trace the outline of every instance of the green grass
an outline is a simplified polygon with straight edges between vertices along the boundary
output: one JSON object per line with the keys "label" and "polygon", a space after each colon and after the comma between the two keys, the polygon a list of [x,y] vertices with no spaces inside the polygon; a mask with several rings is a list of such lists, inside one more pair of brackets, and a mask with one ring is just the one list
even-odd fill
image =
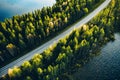
{"label": "green grass", "polygon": [[30,50],[32,49],[27,50],[24,52],[20,54],[14,58],[10,59],[8,62],[4,62],[0,67],[1,68],[8,64],[21,57],[27,54],[33,50],[37,48],[50,40],[55,37],[67,30],[72,26],[74,25],[81,20],[87,16],[93,11],[94,11],[94,8],[95,9],[106,0],[101,0],[100,2],[93,7],[92,8],[90,11],[89,9],[89,13],[84,16],[71,25],[67,27],[66,27],[62,30],[57,32],[54,34],[53,34],[45,39],[45,40],[42,41],[41,44],[39,44],[32,48],[34,49]]}

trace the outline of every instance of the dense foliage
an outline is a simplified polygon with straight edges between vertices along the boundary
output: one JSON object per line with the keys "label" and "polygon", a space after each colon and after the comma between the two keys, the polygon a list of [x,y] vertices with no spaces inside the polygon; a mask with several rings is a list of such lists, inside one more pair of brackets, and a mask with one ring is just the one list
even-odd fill
{"label": "dense foliage", "polygon": [[[106,8],[102,11],[99,13],[99,15],[89,22],[97,25],[98,25],[104,28],[105,32],[108,32],[104,35],[107,37],[109,37],[109,41],[110,40],[114,38],[113,33],[114,35],[114,27],[115,29],[114,25],[115,19],[114,13],[115,9],[115,0],[111,0],[110,6]],[[105,41],[107,39],[108,40],[106,37]]]}
{"label": "dense foliage", "polygon": [[65,38],[60,40],[57,44],[44,51],[42,54],[38,54],[34,55],[34,56],[30,61],[26,61],[20,66],[22,67],[14,67],[13,69],[9,69],[8,71],[8,75],[3,79],[7,78],[9,80],[9,79],[24,80],[29,80],[28,78],[30,78],[30,80],[60,80],[58,76],[62,73],[63,73],[66,68],[70,67],[70,65],[74,63],[76,59],[80,59],[89,55],[89,51],[95,49],[93,50],[97,49],[98,46],[96,45],[99,45],[104,42],[106,32],[105,31],[103,28],[104,27],[99,27],[96,25],[90,24],[88,25],[84,25],[80,30],[76,30],[71,33],[73,34],[71,34]]}
{"label": "dense foliage", "polygon": [[57,32],[63,29],[73,23],[77,20],[84,16],[86,14],[95,6],[92,6],[96,4],[101,1],[99,0],[56,0],[56,4],[55,4],[51,7],[44,7],[40,10],[37,10],[31,13],[25,14],[21,15],[23,16],[19,16],[17,15],[12,17],[14,18],[10,19],[5,19],[5,21],[4,22],[0,22],[0,65],[1,65],[14,57],[24,53],[27,49],[28,50],[32,49],[42,43],[46,38],[50,37],[56,33]]}
{"label": "dense foliage", "polygon": [[13,69],[9,69],[8,71],[8,75],[5,76],[1,79],[6,80],[43,80],[63,80],[58,77],[68,68],[72,66],[71,65],[75,63],[75,60],[84,58],[88,56],[91,51],[93,52],[95,50],[99,48],[99,46],[108,41],[114,38],[113,36],[114,30],[113,28],[114,24],[113,25],[115,18],[113,17],[114,13],[115,12],[111,12],[115,9],[115,4],[114,0],[112,0],[109,6],[105,9],[96,17],[90,22],[86,25],[82,26],[83,27],[78,30],[74,30],[70,35],[65,38],[60,40],[58,43],[46,50],[41,54],[36,54],[30,61],[26,61],[19,67],[14,67]]}
{"label": "dense foliage", "polygon": [[120,0],[116,0],[115,3],[116,3],[115,7],[114,14],[115,19],[114,26],[117,26],[115,27],[116,31],[120,31]]}

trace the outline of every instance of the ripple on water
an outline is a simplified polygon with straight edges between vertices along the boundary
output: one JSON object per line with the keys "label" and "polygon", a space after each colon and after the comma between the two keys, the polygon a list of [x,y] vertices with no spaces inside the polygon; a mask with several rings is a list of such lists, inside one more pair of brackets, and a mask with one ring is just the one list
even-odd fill
{"label": "ripple on water", "polygon": [[78,72],[75,73],[73,77],[75,77],[76,80],[120,80],[120,34],[118,33],[116,33],[115,36],[115,41],[107,43],[105,46],[104,45],[100,52],[100,55],[97,56],[93,58],[86,64],[81,68],[80,68]]}

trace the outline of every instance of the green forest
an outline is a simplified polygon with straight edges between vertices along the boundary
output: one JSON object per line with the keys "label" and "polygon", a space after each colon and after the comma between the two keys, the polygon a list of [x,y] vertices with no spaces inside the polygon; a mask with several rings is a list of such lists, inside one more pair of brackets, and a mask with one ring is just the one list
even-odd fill
{"label": "green forest", "polygon": [[5,19],[5,21],[4,22],[0,22],[0,65],[2,65],[1,67],[7,63],[8,61],[13,60],[17,57],[26,53],[42,44],[45,40],[49,40],[48,39],[53,37],[57,32],[61,31],[72,24],[76,21],[88,14],[89,12],[93,10],[94,6],[92,5],[98,5],[99,3],[104,1],[105,0],[99,1],[101,0],[56,0],[56,4],[55,4],[51,7],[44,7],[40,10],[36,10],[27,14],[24,14],[20,16],[18,15],[14,16],[10,19]]}
{"label": "green forest", "polygon": [[[76,60],[81,60],[88,57],[88,56],[99,48],[106,43],[111,40],[114,40],[114,36],[113,34],[120,29],[120,22],[119,24],[120,18],[120,0],[111,0],[110,4],[93,19],[88,23],[84,25],[79,29],[75,30],[68,36],[62,39],[56,44],[55,44],[43,52],[44,53],[34,55],[34,56],[30,61],[26,61],[19,67],[16,66],[12,69],[8,69],[8,74],[2,77],[1,79],[4,80],[68,80],[61,76],[65,71],[69,71],[70,66],[71,67],[75,64]],[[1,22],[1,28],[0,26],[1,34],[0,32],[1,43],[0,41],[1,52],[0,56],[6,59],[6,56],[5,58],[3,57],[9,54],[12,56],[18,55],[19,53],[30,46],[30,45],[35,46],[36,43],[40,43],[43,40],[48,36],[50,36],[57,31],[62,29],[73,23],[84,15],[84,13],[86,14],[88,13],[91,6],[99,2],[98,0],[57,0],[57,3],[51,8],[43,8],[41,11],[39,10],[34,13],[31,14],[29,13],[22,16],[15,16],[10,20],[6,20],[5,22]],[[6,54],[4,53],[9,52]]]}

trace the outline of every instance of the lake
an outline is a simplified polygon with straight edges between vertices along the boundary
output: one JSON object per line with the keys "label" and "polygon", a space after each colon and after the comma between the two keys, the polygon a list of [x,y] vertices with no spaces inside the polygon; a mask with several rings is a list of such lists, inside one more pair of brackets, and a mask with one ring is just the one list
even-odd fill
{"label": "lake", "polygon": [[105,46],[103,46],[100,52],[100,54],[90,59],[90,61],[89,61],[75,73],[74,72],[73,77],[74,79],[72,80],[120,80],[120,34],[118,33],[116,33],[115,36],[115,41],[107,43]]}
{"label": "lake", "polygon": [[20,15],[26,13],[31,12],[35,10],[40,9],[43,7],[47,6],[51,6],[57,1],[53,0],[0,0],[0,21],[2,21],[6,18],[9,18],[15,15]]}

